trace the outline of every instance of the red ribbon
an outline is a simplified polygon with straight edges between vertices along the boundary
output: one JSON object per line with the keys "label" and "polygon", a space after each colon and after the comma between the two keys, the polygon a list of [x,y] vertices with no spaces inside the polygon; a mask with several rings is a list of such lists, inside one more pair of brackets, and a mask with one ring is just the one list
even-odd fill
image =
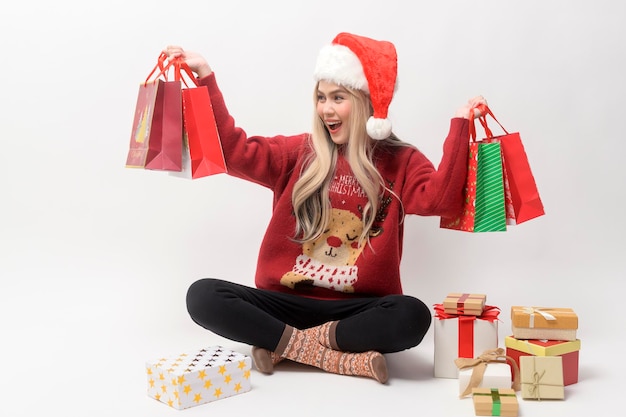
{"label": "red ribbon", "polygon": [[463,358],[474,358],[474,319],[469,316],[460,316],[458,323],[458,357]]}
{"label": "red ribbon", "polygon": [[462,315],[465,311],[465,304],[466,300],[471,299],[480,299],[483,297],[477,296],[471,296],[471,294],[467,293],[462,293],[460,297],[458,298],[457,303],[457,312]]}
{"label": "red ribbon", "polygon": [[460,313],[464,312],[464,303],[467,298],[469,298],[469,294],[467,293],[463,293],[459,299],[457,301],[457,309]]}
{"label": "red ribbon", "polygon": [[458,318],[458,357],[463,358],[474,358],[474,320],[485,320],[491,322],[497,321],[500,311],[498,307],[486,305],[481,316],[467,316],[456,314],[447,313],[444,311],[443,304],[434,304],[435,313],[435,317],[440,320]]}

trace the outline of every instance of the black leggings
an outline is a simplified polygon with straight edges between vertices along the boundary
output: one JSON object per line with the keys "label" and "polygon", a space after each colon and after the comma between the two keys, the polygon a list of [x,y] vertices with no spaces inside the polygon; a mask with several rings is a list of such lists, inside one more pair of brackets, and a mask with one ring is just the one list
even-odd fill
{"label": "black leggings", "polygon": [[284,293],[253,288],[230,282],[216,279],[201,279],[190,286],[187,295],[187,308],[192,319],[201,326],[225,338],[274,351],[287,324],[299,329],[308,328],[339,319],[336,330],[337,345],[342,351],[359,352],[374,350],[384,353],[397,352],[417,346],[426,334],[432,319],[429,308],[419,299],[404,295],[392,295],[380,297],[333,300],[321,300]]}

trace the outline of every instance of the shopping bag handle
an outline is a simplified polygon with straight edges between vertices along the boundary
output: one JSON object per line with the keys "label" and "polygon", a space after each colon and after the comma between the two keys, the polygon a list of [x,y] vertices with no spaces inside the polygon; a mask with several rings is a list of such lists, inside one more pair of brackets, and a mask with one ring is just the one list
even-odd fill
{"label": "shopping bag handle", "polygon": [[168,81],[168,74],[172,68],[173,69],[174,81],[182,81],[185,86],[189,88],[186,79],[181,75],[185,74],[197,88],[198,83],[192,71],[183,58],[177,57],[168,61],[166,53],[161,53],[158,58],[156,64],[146,79],[144,84],[147,84],[153,76],[155,80],[163,77],[165,81]]}
{"label": "shopping bag handle", "polygon": [[149,74],[146,78],[144,84],[147,84],[151,79],[152,77],[156,72],[158,68],[160,71],[153,79],[157,79],[166,73],[169,68],[170,64],[165,64],[167,57],[166,53],[161,53],[158,58],[157,63]]}
{"label": "shopping bag handle", "polygon": [[483,104],[480,104],[474,108],[470,109],[470,124],[469,129],[470,133],[470,137],[472,141],[476,141],[476,132],[474,116],[475,112],[473,111],[477,108],[480,112],[481,116],[478,117],[479,121],[484,129],[487,138],[493,138],[493,134],[491,130],[488,126],[486,118],[487,115],[491,116],[502,129],[506,135],[508,132],[497,119],[493,114],[489,107]]}

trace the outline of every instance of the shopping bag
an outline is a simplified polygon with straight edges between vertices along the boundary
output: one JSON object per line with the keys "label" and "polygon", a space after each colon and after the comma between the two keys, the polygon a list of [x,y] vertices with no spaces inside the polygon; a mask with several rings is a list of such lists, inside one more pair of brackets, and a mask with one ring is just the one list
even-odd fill
{"label": "shopping bag", "polygon": [[137,100],[135,108],[135,112],[129,148],[126,161],[126,167],[131,168],[144,168],[149,146],[149,140],[152,129],[154,110],[157,101],[158,83],[154,80],[153,82],[143,83],[140,86]]}
{"label": "shopping bag", "polygon": [[464,203],[461,213],[449,218],[441,217],[440,222],[441,228],[477,233],[484,232],[506,231],[506,220],[504,186],[501,145],[497,142],[490,143],[483,141],[476,141],[475,133],[470,135],[467,178],[464,190]]}
{"label": "shopping bag", "polygon": [[194,179],[227,172],[226,164],[220,139],[215,120],[209,93],[206,86],[200,86],[189,67],[182,58],[175,58],[171,63],[174,79],[182,82],[184,86],[181,93],[183,129],[183,137],[179,145],[182,155],[182,169],[177,171],[170,171],[169,175],[183,178]]}
{"label": "shopping bag", "polygon": [[158,80],[159,88],[157,95],[157,105],[155,105],[153,120],[153,129],[150,137],[145,167],[145,169],[171,171],[180,171],[182,168],[182,143],[183,127],[181,93],[181,81],[168,81]]}
{"label": "shopping bag", "polygon": [[[507,223],[513,225],[519,224],[545,214],[544,208],[537,187],[519,132],[509,133],[494,116],[491,110],[487,107],[485,113],[479,118],[486,135],[485,142],[497,142],[501,144],[507,204]],[[494,119],[506,134],[499,136],[494,136],[487,123],[486,118],[487,114]]]}
{"label": "shopping bag", "polygon": [[501,148],[498,143],[478,143],[478,163],[476,187],[476,210],[474,224],[474,232],[485,232],[506,231],[505,202],[502,165]]}
{"label": "shopping bag", "polygon": [[[170,65],[164,65],[165,55],[161,54],[157,64],[145,81],[139,86],[139,90],[126,165],[130,168],[142,168],[154,170],[177,171],[182,170],[182,141],[183,129],[181,81],[177,79],[171,81],[167,79],[167,73]],[[157,74],[156,79],[150,80],[157,70],[161,70]]]}
{"label": "shopping bag", "polygon": [[188,148],[191,178],[194,179],[227,172],[225,160],[221,143],[214,116],[209,93],[206,86],[198,86],[184,89],[182,94],[183,102],[183,109],[186,140]]}

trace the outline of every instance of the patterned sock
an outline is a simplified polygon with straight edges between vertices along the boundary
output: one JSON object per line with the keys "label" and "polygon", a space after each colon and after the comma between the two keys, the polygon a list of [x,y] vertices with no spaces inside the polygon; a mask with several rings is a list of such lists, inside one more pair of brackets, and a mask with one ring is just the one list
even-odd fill
{"label": "patterned sock", "polygon": [[331,349],[339,351],[339,347],[336,341],[336,328],[339,321],[332,321],[322,324],[320,327],[320,335],[319,342],[324,346]]}
{"label": "patterned sock", "polygon": [[283,360],[283,358],[273,352],[266,349],[253,346],[251,350],[252,357],[254,361],[256,367],[259,372],[266,374],[273,374],[274,366]]}
{"label": "patterned sock", "polygon": [[[270,375],[274,372],[274,366],[285,359],[270,350],[253,346],[251,350],[251,355],[253,359],[255,366],[259,372]],[[331,321],[320,326],[320,335],[319,342],[324,346],[338,351],[339,349],[336,342],[335,331],[338,321]]]}
{"label": "patterned sock", "polygon": [[383,355],[378,352],[372,351],[357,353],[348,353],[334,350],[320,344],[321,330],[319,326],[303,330],[296,329],[287,325],[276,351],[281,357],[303,364],[314,366],[325,371],[342,375],[362,376],[372,378],[382,383],[386,383],[388,376],[386,362]]}

